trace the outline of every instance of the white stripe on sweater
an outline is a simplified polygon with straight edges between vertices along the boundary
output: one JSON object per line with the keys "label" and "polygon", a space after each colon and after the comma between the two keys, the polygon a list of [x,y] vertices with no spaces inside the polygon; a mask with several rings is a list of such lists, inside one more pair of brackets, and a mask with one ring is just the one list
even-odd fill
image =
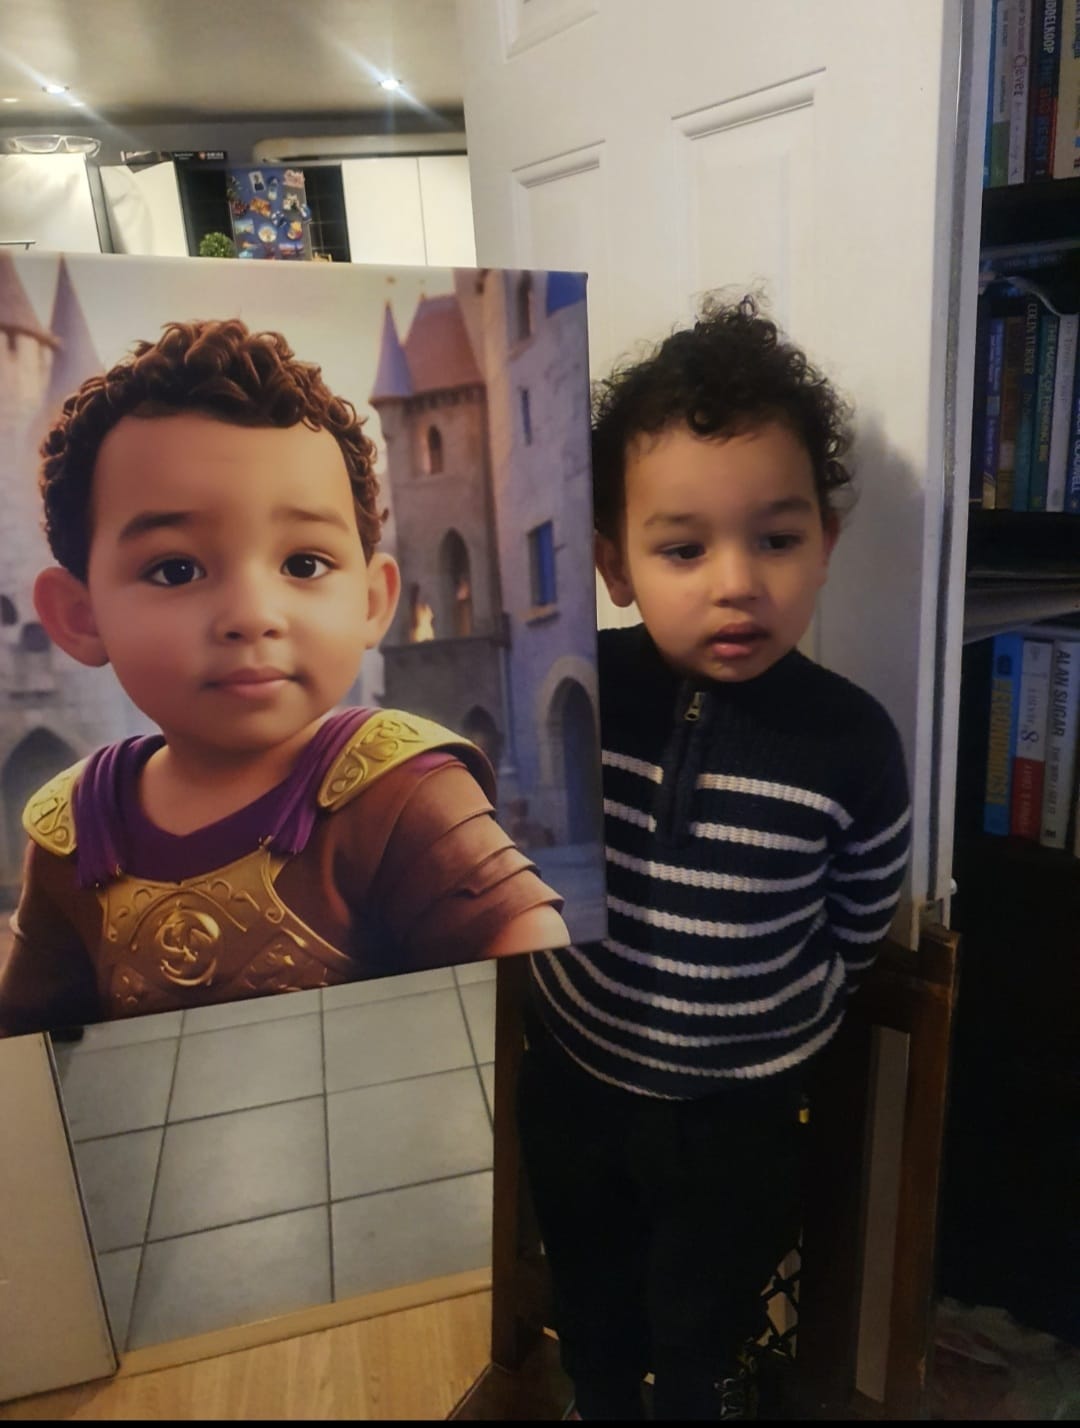
{"label": "white stripe on sweater", "polygon": [[882,940],[886,935],[891,924],[891,918],[876,928],[868,931],[857,931],[838,926],[832,929],[835,936],[843,941],[864,944],[870,944]]}
{"label": "white stripe on sweater", "polygon": [[637,949],[612,939],[604,939],[602,944],[614,957],[644,966],[661,973],[705,981],[720,980],[734,980],[746,976],[764,975],[778,970],[796,960],[809,941],[827,922],[822,913],[814,922],[803,939],[787,950],[774,958],[736,966],[713,963],[700,963],[681,961]]}
{"label": "white stripe on sweater", "polygon": [[864,853],[891,840],[909,823],[911,816],[910,806],[892,825],[865,841],[850,843],[842,850],[845,855],[856,855]]}
{"label": "white stripe on sweater", "polygon": [[901,889],[897,889],[894,893],[873,903],[860,903],[834,892],[829,897],[829,901],[834,902],[845,910],[857,915],[865,915],[893,908],[898,904]]}
{"label": "white stripe on sweater", "polygon": [[[779,1073],[807,1059],[829,1040],[840,1021],[840,1016],[811,1040],[802,1044],[784,1056],[750,1066],[728,1069],[681,1066],[623,1048],[583,1026],[575,1017],[556,1007],[563,1020],[590,1041],[626,1061],[632,1061],[659,1071],[682,1075],[728,1079],[756,1079]],[[606,1076],[602,1078],[640,1093],[642,1088],[634,1083],[620,1083]],[[548,1001],[552,1001],[551,995],[541,978],[539,984]],[[573,1058],[593,1074],[600,1075],[578,1057]],[[662,1100],[673,1097],[659,1095]]]}
{"label": "white stripe on sweater", "polygon": [[889,863],[876,868],[845,873],[841,873],[833,869],[828,876],[830,882],[845,882],[861,880],[877,880],[889,877],[906,867],[908,859],[907,849],[901,856]]}
{"label": "white stripe on sweater", "polygon": [[615,865],[656,880],[703,888],[743,893],[779,893],[801,889],[820,881],[825,865],[820,863],[807,873],[793,878],[752,878],[663,863],[639,858],[608,846],[606,850],[607,860]]}
{"label": "white stripe on sweater", "polygon": [[604,749],[602,753],[602,763],[607,766],[636,774],[650,781],[658,784],[662,782],[663,772],[662,767],[631,756]]}
{"label": "white stripe on sweater", "polygon": [[814,791],[782,783],[726,774],[704,773],[697,777],[696,786],[703,789],[732,792],[777,799],[813,809],[828,814],[845,830],[853,823],[852,816],[836,801]]}
{"label": "white stripe on sweater", "polygon": [[603,807],[605,815],[616,817],[652,832],[656,831],[656,819],[650,814],[646,814],[625,804],[604,798]]}
{"label": "white stripe on sweater", "polygon": [[688,917],[649,907],[642,907],[609,894],[607,898],[607,907],[642,922],[671,931],[706,937],[741,939],[765,936],[816,915],[826,905],[823,898],[809,905],[777,918],[751,923],[722,922]]}
{"label": "white stripe on sweater", "polygon": [[581,950],[572,946],[559,952],[541,954],[549,963],[558,955],[570,954],[597,985],[627,1000],[679,1015],[715,1016],[722,1017],[763,1015],[817,985],[825,979],[829,965],[827,961],[821,962],[797,979],[770,996],[742,1002],[722,1003],[705,1003],[691,1002],[637,989],[616,981],[602,973]]}
{"label": "white stripe on sweater", "polygon": [[837,958],[822,994],[822,1001],[811,1017],[793,1025],[769,1031],[759,1031],[713,1036],[696,1036],[672,1032],[612,1015],[587,1001],[569,979],[559,961],[550,958],[548,964],[561,990],[578,1009],[594,1019],[614,1028],[673,1047],[700,1048],[790,1037],[807,1030],[820,1021],[845,983],[845,963]]}
{"label": "white stripe on sweater", "polygon": [[[701,821],[695,821],[690,824],[690,830],[694,836],[714,840],[745,844],[768,849],[814,853],[823,853],[827,847],[827,841],[824,837],[812,840],[787,835],[773,834],[759,830]],[[655,819],[651,826],[655,829]]]}

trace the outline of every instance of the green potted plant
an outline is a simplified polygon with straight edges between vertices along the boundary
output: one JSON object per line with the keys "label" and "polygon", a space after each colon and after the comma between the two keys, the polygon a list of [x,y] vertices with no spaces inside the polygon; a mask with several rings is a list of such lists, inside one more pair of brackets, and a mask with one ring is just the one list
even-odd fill
{"label": "green potted plant", "polygon": [[200,256],[208,257],[231,258],[236,256],[235,248],[233,242],[224,232],[214,231],[204,235],[200,241],[198,251]]}

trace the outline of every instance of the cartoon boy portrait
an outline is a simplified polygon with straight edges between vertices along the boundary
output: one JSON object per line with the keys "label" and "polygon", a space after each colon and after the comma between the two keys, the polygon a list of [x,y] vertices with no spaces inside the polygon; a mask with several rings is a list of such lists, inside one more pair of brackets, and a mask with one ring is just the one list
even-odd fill
{"label": "cartoon boy portrait", "polygon": [[0,1034],[11,1034],[314,987],[568,944],[560,899],[494,819],[494,774],[479,749],[446,729],[403,711],[341,707],[367,651],[375,649],[395,614],[401,584],[396,561],[378,548],[382,521],[372,443],[351,404],[328,390],[317,367],[296,359],[284,337],[229,319],[167,324],[162,335],[70,395],[41,448],[45,528],[56,564],[39,573],[33,594],[38,617],[56,646],[84,666],[110,665],[130,698],[161,732],[111,744],[53,778],[29,800],[24,818],[29,844],[12,952],[0,982]]}

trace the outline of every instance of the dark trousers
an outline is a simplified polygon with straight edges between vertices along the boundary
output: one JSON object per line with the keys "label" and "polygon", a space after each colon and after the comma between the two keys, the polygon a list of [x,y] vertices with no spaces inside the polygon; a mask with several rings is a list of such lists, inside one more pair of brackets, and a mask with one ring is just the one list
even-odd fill
{"label": "dark trousers", "polygon": [[693,1101],[662,1101],[611,1088],[582,1071],[529,1016],[529,1047],[523,1059],[518,1090],[518,1117],[524,1163],[553,1280],[556,1323],[564,1368],[573,1381],[582,1418],[640,1416],[640,1385],[645,1372],[654,1372],[654,1407],[657,1418],[710,1418],[715,1382],[733,1372],[737,1349],[765,1326],[761,1293],[779,1262],[797,1243],[800,1221],[802,1144],[806,1129],[799,1122],[800,1087],[745,1086]]}

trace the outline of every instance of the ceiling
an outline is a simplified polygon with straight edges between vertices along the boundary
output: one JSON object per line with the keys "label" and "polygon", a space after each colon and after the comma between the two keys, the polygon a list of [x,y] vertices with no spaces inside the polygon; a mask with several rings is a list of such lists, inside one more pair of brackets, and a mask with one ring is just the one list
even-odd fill
{"label": "ceiling", "polygon": [[[0,124],[72,132],[77,116],[84,125],[170,123],[267,117],[378,116],[418,124],[428,117],[460,115],[462,90],[454,0],[0,0],[0,101]],[[391,96],[378,85],[387,73],[402,80],[403,91]],[[67,94],[52,97],[41,91],[47,81],[70,86]]]}

